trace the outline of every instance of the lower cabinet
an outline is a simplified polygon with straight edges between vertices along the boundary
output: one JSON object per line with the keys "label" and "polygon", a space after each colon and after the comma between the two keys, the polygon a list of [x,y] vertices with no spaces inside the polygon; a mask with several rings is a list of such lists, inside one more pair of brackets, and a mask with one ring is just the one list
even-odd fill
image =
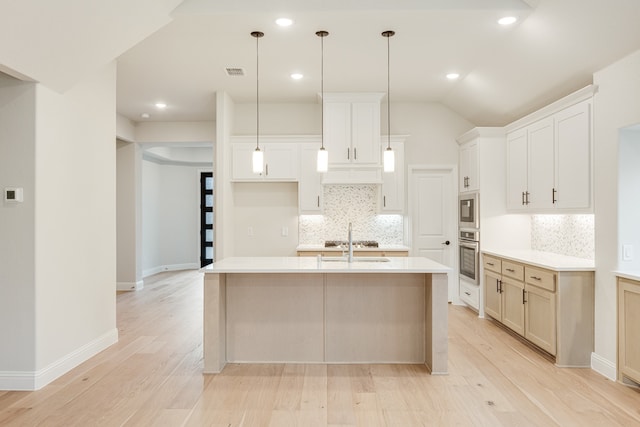
{"label": "lower cabinet", "polygon": [[629,379],[636,384],[640,384],[640,281],[631,280],[618,277],[618,284],[618,376],[618,380],[622,382],[628,382]]}
{"label": "lower cabinet", "polygon": [[[530,265],[483,254],[485,313],[548,353],[556,357],[556,365],[561,366],[589,366],[594,343],[593,331],[594,307],[594,276],[592,271],[553,271]],[[562,295],[562,300],[558,300],[558,295]]]}

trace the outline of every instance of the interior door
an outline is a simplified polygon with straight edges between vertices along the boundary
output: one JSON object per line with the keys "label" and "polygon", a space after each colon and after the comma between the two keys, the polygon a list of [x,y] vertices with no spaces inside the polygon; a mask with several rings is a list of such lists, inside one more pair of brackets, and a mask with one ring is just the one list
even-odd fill
{"label": "interior door", "polygon": [[455,252],[457,247],[457,215],[453,168],[435,168],[415,166],[409,166],[409,191],[410,195],[409,204],[410,215],[411,256],[420,256],[428,258],[452,268],[452,272],[448,275],[449,301],[458,302],[458,277]]}

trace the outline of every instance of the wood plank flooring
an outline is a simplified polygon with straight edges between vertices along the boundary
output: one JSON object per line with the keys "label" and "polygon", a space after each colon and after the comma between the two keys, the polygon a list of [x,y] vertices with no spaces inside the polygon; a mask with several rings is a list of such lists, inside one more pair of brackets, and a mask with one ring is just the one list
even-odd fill
{"label": "wood plank flooring", "polygon": [[490,321],[478,319],[468,308],[449,306],[449,376],[432,376],[421,365],[317,365],[275,364],[229,365],[218,375],[202,375],[202,274],[192,271],[159,274],[146,280],[144,290],[117,294],[117,319],[120,336],[119,342],[38,392],[0,392],[0,426],[406,426],[640,426],[640,392],[607,379],[589,369],[558,369],[548,359]]}

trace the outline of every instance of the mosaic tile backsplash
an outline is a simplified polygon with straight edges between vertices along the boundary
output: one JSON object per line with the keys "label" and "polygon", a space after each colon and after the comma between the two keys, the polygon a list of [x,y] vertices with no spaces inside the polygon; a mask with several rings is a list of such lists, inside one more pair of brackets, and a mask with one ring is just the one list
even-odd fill
{"label": "mosaic tile backsplash", "polygon": [[376,185],[329,185],[324,187],[324,215],[302,215],[299,219],[299,244],[322,244],[326,240],[346,240],[348,236],[348,223],[352,222],[353,240],[376,240],[382,245],[403,244],[403,217],[399,215],[379,215],[377,207],[378,189]]}
{"label": "mosaic tile backsplash", "polygon": [[594,215],[533,215],[531,225],[532,249],[593,260],[595,257],[595,244]]}

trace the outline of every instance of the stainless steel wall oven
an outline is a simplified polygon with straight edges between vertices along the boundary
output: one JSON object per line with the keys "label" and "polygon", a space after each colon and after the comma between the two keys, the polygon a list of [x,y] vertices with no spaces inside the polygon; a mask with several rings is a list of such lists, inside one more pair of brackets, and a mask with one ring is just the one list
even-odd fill
{"label": "stainless steel wall oven", "polygon": [[479,231],[460,231],[459,242],[459,270],[460,278],[479,286]]}

